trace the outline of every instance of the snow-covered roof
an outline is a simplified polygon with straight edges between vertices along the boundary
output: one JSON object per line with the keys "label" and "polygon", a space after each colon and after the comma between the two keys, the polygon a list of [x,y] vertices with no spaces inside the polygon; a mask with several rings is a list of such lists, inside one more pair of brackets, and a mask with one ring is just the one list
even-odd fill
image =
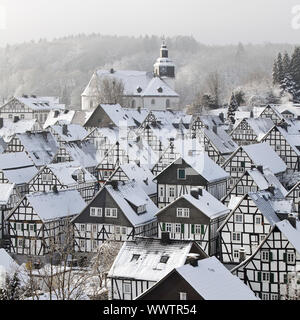
{"label": "snow-covered roof", "polygon": [[209,258],[198,261],[198,266],[196,267],[189,264],[184,265],[175,269],[199,294],[205,300],[258,300],[253,291],[236,276],[235,276],[215,257],[211,257]]}
{"label": "snow-covered roof", "polygon": [[15,153],[0,154],[0,169],[4,171],[4,176],[8,179],[10,183],[21,184],[29,182],[38,171],[34,165],[31,159],[27,156],[25,152],[19,152]]}
{"label": "snow-covered roof", "polygon": [[[88,134],[88,133],[85,128],[78,124],[69,124],[64,121],[60,121],[55,125],[51,126],[51,128],[55,134],[59,135],[62,140],[68,142],[80,141],[85,138]],[[64,131],[64,127],[66,131],[65,133]]]}
{"label": "snow-covered roof", "polygon": [[205,135],[210,141],[217,150],[223,155],[229,155],[233,153],[238,147],[238,146],[222,127],[218,127],[215,132],[212,130],[206,129],[206,128],[203,130]]}
{"label": "snow-covered roof", "polygon": [[76,112],[75,110],[51,110],[48,114],[47,118],[43,126],[44,129],[46,129],[50,126],[56,125],[58,121],[64,121],[67,123],[71,123]]}
{"label": "snow-covered roof", "polygon": [[269,144],[265,142],[265,143],[254,144],[250,145],[244,146],[242,148],[250,158],[256,166],[260,166],[267,167],[275,174],[281,173],[287,170],[287,166],[284,162]]}
{"label": "snow-covered roof", "polygon": [[86,204],[78,191],[74,190],[67,189],[65,190],[61,190],[57,193],[53,192],[43,193],[45,192],[40,192],[26,195],[27,199],[33,208],[36,214],[45,222],[49,220],[59,219],[62,218],[78,214],[83,210]]}
{"label": "snow-covered roof", "polygon": [[274,126],[274,122],[269,118],[247,118],[245,120],[252,129],[253,131],[257,136],[258,141],[260,141]]}
{"label": "snow-covered roof", "polygon": [[12,272],[18,269],[19,267],[19,266],[15,261],[5,250],[6,249],[0,248],[0,268],[6,272]]}
{"label": "snow-covered roof", "polygon": [[[150,281],[157,282],[172,270],[185,264],[188,255],[191,249],[193,242],[189,241],[175,241],[173,240],[167,244],[162,243],[161,239],[141,238],[136,238],[136,241],[128,241],[124,243],[111,268],[108,275],[110,277],[120,277],[134,279],[142,279]],[[162,256],[168,256],[169,258],[166,263],[161,263],[160,260]],[[137,255],[138,259],[132,261],[133,255]]]}
{"label": "snow-covered roof", "polygon": [[0,205],[5,205],[7,204],[9,200],[11,195],[12,195],[15,185],[16,184],[10,183],[0,183]]}
{"label": "snow-covered roof", "polygon": [[[129,221],[133,226],[137,226],[142,225],[150,221],[156,220],[155,214],[157,213],[158,209],[157,207],[142,188],[138,182],[132,181],[125,182],[118,182],[118,187],[114,189],[112,185],[105,185],[105,188],[107,191],[115,201]],[[137,207],[145,205],[147,210],[141,214],[137,214],[137,213],[130,204],[132,204]]]}
{"label": "snow-covered roof", "polygon": [[204,126],[210,129],[211,129],[215,126],[220,126],[224,125],[224,123],[218,115],[203,115],[199,117]]}
{"label": "snow-covered roof", "polygon": [[155,194],[157,191],[157,184],[153,181],[154,177],[153,173],[151,171],[148,166],[142,165],[138,165],[135,163],[130,163],[128,164],[124,164],[120,165],[120,169],[125,173],[129,180],[135,180],[141,187],[146,193],[148,196]]}
{"label": "snow-covered roof", "polygon": [[6,150],[7,146],[7,145],[3,138],[1,136],[0,138],[0,154],[4,152]]}
{"label": "snow-covered roof", "polygon": [[27,131],[32,131],[34,128],[38,123],[36,119],[26,120],[20,120],[16,122],[14,122],[9,119],[3,119],[3,126],[0,130],[0,135],[4,140],[5,142],[9,142],[13,137],[16,133],[24,133]]}
{"label": "snow-covered roof", "polygon": [[255,182],[260,190],[265,190],[269,188],[271,186],[273,186],[281,191],[284,196],[287,194],[287,191],[283,186],[278,179],[272,172],[269,168],[265,168],[261,174],[261,171],[256,168],[252,168],[254,169],[248,170],[249,174]]}
{"label": "snow-covered roof", "polygon": [[29,132],[18,134],[16,134],[16,138],[18,138],[23,146],[26,152],[37,167],[45,165],[51,162],[54,158],[59,149],[58,145],[55,140],[52,134],[49,132],[43,131],[45,132]]}
{"label": "snow-covered roof", "polygon": [[213,219],[227,214],[231,211],[217,199],[208,192],[206,190],[202,189],[202,197],[200,194],[197,200],[193,195],[189,194],[184,195],[177,199],[172,203],[160,210],[157,214],[158,215],[169,207],[171,206],[182,199],[184,199],[187,201],[204,214],[211,219]]}
{"label": "snow-covered roof", "polygon": [[68,186],[77,184],[78,182],[71,176],[81,171],[84,175],[84,182],[87,183],[95,182],[98,180],[77,162],[72,161],[70,162],[66,162],[51,164],[47,165],[47,168],[49,168],[61,183]]}
{"label": "snow-covered roof", "polygon": [[27,96],[24,96],[20,97],[15,97],[15,99],[16,99],[27,107],[33,110],[38,111],[36,110],[43,111],[48,111],[54,109],[64,109],[65,105],[59,103],[59,98],[55,97],[45,97]]}
{"label": "snow-covered roof", "polygon": [[299,254],[300,252],[300,222],[296,220],[296,228],[293,227],[288,220],[284,220],[277,223],[276,222],[276,227],[281,231],[286,238],[294,247],[297,251]]}
{"label": "snow-covered roof", "polygon": [[142,94],[142,96],[160,96],[177,97],[179,96],[176,92],[167,85],[166,82],[165,82],[158,77],[154,77],[149,83],[148,85]]}
{"label": "snow-covered roof", "polygon": [[285,126],[284,124],[280,124],[276,127],[289,144],[297,155],[300,156],[300,127],[299,123],[296,123],[299,121],[293,121],[285,120]]}
{"label": "snow-covered roof", "polygon": [[70,142],[65,144],[64,147],[66,150],[70,155],[73,161],[77,161],[79,163],[85,168],[96,167],[98,163],[96,156],[96,149],[93,143],[89,141],[84,141],[80,142]]}

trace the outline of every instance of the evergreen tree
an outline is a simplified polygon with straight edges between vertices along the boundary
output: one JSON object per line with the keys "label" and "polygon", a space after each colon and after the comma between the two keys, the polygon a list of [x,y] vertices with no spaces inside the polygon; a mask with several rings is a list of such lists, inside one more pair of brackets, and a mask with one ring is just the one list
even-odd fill
{"label": "evergreen tree", "polygon": [[280,82],[284,80],[284,71],[283,66],[282,55],[283,54],[279,53],[277,59],[278,75],[278,83],[282,83]]}
{"label": "evergreen tree", "polygon": [[234,94],[236,101],[238,105],[239,106],[240,106],[246,102],[245,99],[245,92],[241,90],[239,90],[234,93]]}
{"label": "evergreen tree", "polygon": [[278,67],[277,61],[275,59],[273,67],[273,85],[275,85],[279,83]]}
{"label": "evergreen tree", "polygon": [[283,72],[285,76],[288,73],[290,73],[290,68],[291,60],[287,52],[285,52],[283,58],[282,62],[283,68]]}
{"label": "evergreen tree", "polygon": [[229,122],[233,124],[235,123],[235,112],[236,112],[238,108],[238,104],[235,97],[234,93],[232,93],[229,104],[228,108],[228,112],[227,117]]}
{"label": "evergreen tree", "polygon": [[[300,88],[300,47],[296,47],[293,54],[292,55],[290,66],[290,74],[292,78],[293,81],[295,82],[296,90],[299,91]],[[299,95],[299,92],[296,93]]]}

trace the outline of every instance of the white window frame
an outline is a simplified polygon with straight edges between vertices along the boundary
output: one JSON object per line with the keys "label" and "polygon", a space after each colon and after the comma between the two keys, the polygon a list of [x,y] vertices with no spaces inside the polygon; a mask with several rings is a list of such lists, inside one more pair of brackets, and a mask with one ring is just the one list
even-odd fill
{"label": "white window frame", "polygon": [[[94,207],[90,207],[90,216],[97,217],[102,217],[102,208]],[[91,213],[94,211],[94,214]]]}
{"label": "white window frame", "polygon": [[[184,168],[180,168],[178,169],[177,170],[177,179],[180,180],[186,180],[186,169]],[[179,172],[182,170],[184,170],[184,175],[185,177],[184,178],[180,178],[179,176]]]}
{"label": "white window frame", "polygon": [[[180,233],[181,235],[181,224],[177,224],[176,222],[175,227],[175,233],[179,234]],[[179,228],[179,232],[178,233],[177,228]]]}
{"label": "white window frame", "polygon": [[80,224],[80,232],[85,232],[86,230],[86,225],[84,224]]}
{"label": "white window frame", "polygon": [[[295,253],[293,252],[287,252],[286,254],[286,258],[287,264],[291,264],[295,263]],[[289,258],[293,257],[292,258],[292,259]]]}
{"label": "white window frame", "polygon": [[[242,238],[241,232],[232,232],[232,241],[236,242],[240,242]],[[240,239],[237,239],[238,238]]]}
{"label": "white window frame", "polygon": [[[243,214],[239,213],[235,213],[234,215],[234,219],[235,223],[239,224],[243,224],[244,220]],[[238,217],[240,218],[242,219],[238,219]]]}
{"label": "white window frame", "polygon": [[189,218],[190,216],[190,209],[188,208],[176,208],[176,216],[180,218]]}
{"label": "white window frame", "polygon": [[170,223],[166,223],[166,232],[172,232],[172,224]]}
{"label": "white window frame", "polygon": [[[169,197],[174,198],[175,196],[175,187],[174,186],[170,186],[169,189]],[[171,193],[172,190],[172,195]]]}
{"label": "white window frame", "polygon": [[[259,216],[255,216],[255,224],[257,225],[261,225],[262,223],[262,218]],[[258,222],[259,219],[259,224]]]}
{"label": "white window frame", "polygon": [[117,208],[105,208],[105,217],[113,218],[117,218],[118,214],[117,213]]}
{"label": "white window frame", "polygon": [[261,278],[262,282],[270,282],[270,272],[264,272],[264,270],[261,274]]}
{"label": "white window frame", "polygon": [[[124,282],[123,284],[123,288],[124,294],[131,294],[132,290],[131,287],[131,283],[129,282]],[[129,287],[129,291],[128,289]]]}
{"label": "white window frame", "polygon": [[187,293],[185,292],[179,292],[179,294],[180,300],[185,301],[183,300],[187,300]]}
{"label": "white window frame", "polygon": [[269,262],[270,260],[270,254],[269,250],[262,250],[261,253],[261,261],[264,262]]}

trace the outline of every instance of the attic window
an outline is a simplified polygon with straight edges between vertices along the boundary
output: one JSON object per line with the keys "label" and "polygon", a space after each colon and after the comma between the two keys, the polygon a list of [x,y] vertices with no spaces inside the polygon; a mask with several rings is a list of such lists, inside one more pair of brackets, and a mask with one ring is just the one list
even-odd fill
{"label": "attic window", "polygon": [[166,264],[169,259],[169,256],[162,256],[160,260],[160,263],[162,263]]}
{"label": "attic window", "polygon": [[132,262],[137,261],[140,257],[140,255],[138,254],[133,254],[132,258],[130,262]]}
{"label": "attic window", "polygon": [[137,88],[137,92],[140,93],[142,92],[142,88],[140,86]]}
{"label": "attic window", "polygon": [[146,204],[145,204],[143,205],[142,205],[137,208],[137,212],[138,214],[142,214],[142,213],[146,212]]}
{"label": "attic window", "polygon": [[164,92],[163,91],[162,87],[160,87],[156,90],[160,93]]}

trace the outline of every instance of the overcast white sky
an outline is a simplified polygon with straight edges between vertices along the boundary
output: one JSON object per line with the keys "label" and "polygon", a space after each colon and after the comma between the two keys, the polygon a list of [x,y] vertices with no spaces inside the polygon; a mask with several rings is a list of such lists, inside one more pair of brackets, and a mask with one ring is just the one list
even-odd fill
{"label": "overcast white sky", "polygon": [[164,35],[168,36],[179,35],[192,35],[198,40],[207,44],[224,44],[241,42],[248,43],[277,42],[300,43],[300,29],[294,30],[291,25],[293,17],[292,10],[293,6],[300,5],[300,0],[0,0],[0,46],[10,43],[27,41],[33,39],[59,37],[72,34],[98,32],[103,34],[120,35]]}

